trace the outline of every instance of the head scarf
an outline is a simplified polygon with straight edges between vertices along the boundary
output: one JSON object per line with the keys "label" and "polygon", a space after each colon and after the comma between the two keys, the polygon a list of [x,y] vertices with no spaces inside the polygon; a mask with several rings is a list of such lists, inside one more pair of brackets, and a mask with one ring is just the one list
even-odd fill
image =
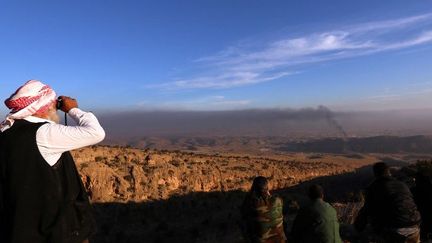
{"label": "head scarf", "polygon": [[29,80],[7,99],[5,101],[5,105],[10,109],[10,113],[7,115],[5,120],[1,123],[0,128],[2,132],[6,130],[12,126],[15,120],[25,118],[39,112],[43,112],[49,109],[52,103],[56,101],[56,93],[49,86],[44,84],[39,81],[35,80]]}

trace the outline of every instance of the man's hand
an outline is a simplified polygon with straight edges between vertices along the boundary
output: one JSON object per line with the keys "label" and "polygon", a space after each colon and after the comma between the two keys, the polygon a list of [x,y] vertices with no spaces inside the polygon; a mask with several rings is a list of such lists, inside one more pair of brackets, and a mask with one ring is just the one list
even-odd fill
{"label": "man's hand", "polygon": [[61,110],[67,113],[73,108],[78,108],[78,104],[76,100],[70,97],[64,96],[59,96],[59,100],[60,98],[62,103],[60,109]]}

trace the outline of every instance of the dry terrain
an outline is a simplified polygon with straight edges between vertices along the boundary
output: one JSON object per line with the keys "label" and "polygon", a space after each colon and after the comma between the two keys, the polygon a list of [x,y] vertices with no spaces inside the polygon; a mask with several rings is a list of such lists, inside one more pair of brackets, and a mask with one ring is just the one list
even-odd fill
{"label": "dry terrain", "polygon": [[144,150],[113,146],[95,146],[74,151],[73,154],[85,185],[89,192],[93,202],[139,202],[166,199],[174,195],[186,195],[193,192],[222,192],[238,190],[248,191],[251,180],[259,174],[271,178],[273,189],[282,189],[316,177],[345,173],[380,160],[379,155],[364,155],[352,154],[338,155],[307,153],[291,153],[283,155],[275,155],[266,157],[225,155],[219,154],[201,154],[176,151]]}
{"label": "dry terrain", "polygon": [[227,154],[237,154],[242,155],[246,154],[260,156],[286,155],[286,153],[303,152],[340,153],[372,153],[395,154],[430,154],[432,151],[432,136],[417,135],[415,136],[392,136],[384,135],[368,137],[333,137],[329,136],[321,137],[305,137],[301,138],[281,136],[174,136],[159,136],[129,137],[124,139],[118,138],[107,139],[104,143],[111,144],[119,144],[125,146],[131,146],[140,148],[177,150],[211,154],[217,152]]}
{"label": "dry terrain", "polygon": [[[270,178],[274,192],[283,197],[287,213],[287,222],[290,222],[292,216],[304,200],[304,190],[311,183],[321,183],[327,191],[327,199],[334,202],[352,200],[357,192],[370,181],[370,164],[383,160],[397,163],[410,158],[414,159],[425,156],[412,156],[393,154],[358,154],[354,153],[338,154],[310,153],[295,153],[287,152],[265,156],[254,154],[240,156],[232,153],[205,153],[142,149],[113,146],[93,146],[72,152],[80,173],[94,206],[99,228],[98,232],[93,238],[94,242],[181,242],[243,242],[239,224],[240,217],[238,210],[254,176],[261,175]],[[343,206],[339,206],[339,210],[348,210]]]}

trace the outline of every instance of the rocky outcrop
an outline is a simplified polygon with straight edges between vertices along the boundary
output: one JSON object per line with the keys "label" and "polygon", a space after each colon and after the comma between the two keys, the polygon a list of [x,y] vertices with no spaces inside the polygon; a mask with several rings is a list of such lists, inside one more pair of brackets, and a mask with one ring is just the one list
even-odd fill
{"label": "rocky outcrop", "polygon": [[[319,161],[307,160],[295,160],[291,157],[269,158],[243,156],[198,154],[173,151],[142,150],[131,148],[103,146],[94,146],[72,152],[84,183],[93,202],[139,202],[166,199],[176,195],[183,195],[193,192],[208,192],[241,190],[245,191],[249,189],[252,179],[259,174],[271,179],[273,189],[280,189],[314,177],[341,173],[353,169],[342,164],[323,159]],[[361,159],[352,159],[352,161],[370,163],[371,158],[366,157]]]}

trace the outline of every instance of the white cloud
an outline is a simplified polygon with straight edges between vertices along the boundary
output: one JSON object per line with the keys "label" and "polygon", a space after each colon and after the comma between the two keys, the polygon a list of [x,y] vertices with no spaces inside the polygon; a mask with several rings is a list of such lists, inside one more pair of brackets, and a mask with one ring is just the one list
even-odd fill
{"label": "white cloud", "polygon": [[428,14],[419,15],[402,18],[382,21],[363,23],[353,27],[351,32],[357,32],[361,33],[377,31],[389,31],[393,30],[397,28],[405,28],[408,26],[412,25],[416,25],[430,21],[432,18],[432,13],[428,13]]}
{"label": "white cloud", "polygon": [[[423,82],[421,83],[414,83],[413,85],[407,84],[406,86],[397,89],[387,88],[379,92],[372,96],[360,97],[353,97],[349,100],[347,100],[342,103],[338,102],[330,105],[333,109],[340,110],[385,110],[417,109],[430,109],[432,102],[432,82]],[[421,88],[419,91],[419,85]]]}
{"label": "white cloud", "polygon": [[258,72],[249,72],[233,71],[231,72],[222,74],[214,76],[204,76],[196,78],[188,79],[183,79],[175,81],[171,83],[166,83],[159,87],[167,88],[168,89],[172,88],[177,89],[191,89],[214,88],[227,88],[247,85],[252,84],[259,83],[272,80],[286,76],[294,74],[294,73],[285,72],[269,74],[270,75],[264,75]]}
{"label": "white cloud", "polygon": [[230,109],[243,108],[246,106],[251,104],[252,102],[251,100],[239,99],[228,99],[224,96],[212,96],[207,99],[205,97],[202,101],[201,105],[207,107],[211,106],[213,110],[214,109]]}
{"label": "white cloud", "polygon": [[221,101],[216,101],[212,103],[211,104],[215,106],[243,106],[248,105],[252,103],[250,100],[223,100]]}
{"label": "white cloud", "polygon": [[160,85],[156,87],[173,90],[182,89],[216,89],[236,87],[266,82],[288,76],[296,73],[299,65],[312,64],[322,62],[373,54],[386,51],[392,51],[432,43],[432,13],[384,21],[370,22],[342,28],[338,30],[313,33],[293,38],[284,38],[253,47],[231,46],[214,55],[200,58],[195,63],[205,71],[199,71],[195,77],[187,77]]}
{"label": "white cloud", "polygon": [[405,48],[417,45],[419,45],[427,43],[432,42],[432,31],[427,31],[420,34],[420,35],[411,39],[406,40],[398,43],[394,43],[390,45],[386,46],[384,46],[380,49],[384,50],[397,49]]}
{"label": "white cloud", "polygon": [[221,100],[225,99],[225,96],[220,95],[217,95],[209,97],[212,99]]}
{"label": "white cloud", "polygon": [[381,95],[377,95],[365,98],[367,99],[365,100],[376,101],[387,101],[398,100],[400,99],[402,95],[400,94],[383,94]]}
{"label": "white cloud", "polygon": [[156,110],[212,110],[227,110],[247,108],[254,101],[243,99],[236,99],[228,98],[222,95],[216,95],[212,96],[206,96],[188,100],[178,101],[167,101],[160,103],[154,103],[146,101],[136,103],[136,105],[139,109]]}
{"label": "white cloud", "polygon": [[419,90],[414,87],[409,85],[404,88],[400,90],[385,90],[380,94],[373,96],[367,97],[360,101],[358,105],[361,108],[363,103],[363,105],[368,105],[368,107],[380,108],[393,108],[397,107],[399,108],[426,107],[430,107],[430,101],[432,101],[432,88],[429,83],[429,85],[423,85],[423,89]]}

